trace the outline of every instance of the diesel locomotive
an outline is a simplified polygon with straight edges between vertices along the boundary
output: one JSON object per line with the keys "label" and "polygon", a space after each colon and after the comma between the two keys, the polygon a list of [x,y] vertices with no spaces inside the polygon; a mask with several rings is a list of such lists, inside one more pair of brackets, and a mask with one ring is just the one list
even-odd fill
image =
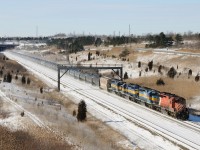
{"label": "diesel locomotive", "polygon": [[127,98],[130,100],[155,110],[160,112],[164,114],[166,114],[178,119],[187,120],[189,117],[189,112],[187,107],[186,106],[186,101],[183,97],[177,96],[177,95],[165,92],[161,92],[150,88],[140,86],[136,84],[128,83],[122,81],[117,79],[109,79],[107,83],[107,89],[109,92],[113,92],[118,95],[122,97]]}
{"label": "diesel locomotive", "polygon": [[161,92],[147,87],[143,87],[139,85],[130,83],[127,83],[117,79],[112,79],[105,77],[98,77],[93,75],[82,73],[79,71],[74,70],[70,70],[69,73],[71,75],[82,80],[84,80],[98,86],[103,89],[107,89],[109,92],[113,92],[118,95],[122,97],[126,98],[132,101],[140,104],[150,108],[178,119],[187,120],[189,117],[189,111],[187,107],[186,106],[186,100],[183,98],[177,95],[165,92]]}

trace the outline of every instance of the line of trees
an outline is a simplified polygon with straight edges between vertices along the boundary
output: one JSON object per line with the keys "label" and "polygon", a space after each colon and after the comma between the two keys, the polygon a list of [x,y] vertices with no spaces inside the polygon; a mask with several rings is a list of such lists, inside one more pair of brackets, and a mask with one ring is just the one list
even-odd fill
{"label": "line of trees", "polygon": [[134,37],[122,36],[117,36],[115,37],[107,37],[106,41],[104,43],[106,46],[111,45],[115,45],[113,46],[119,45],[131,43],[137,43],[138,42],[138,38]]}
{"label": "line of trees", "polygon": [[84,48],[83,46],[88,45],[93,45],[97,46],[101,45],[102,42],[100,38],[96,38],[93,36],[84,36],[80,37],[72,37],[64,39],[52,39],[48,40],[47,44],[50,46],[55,45],[58,47],[56,48],[63,49],[68,49],[70,53],[75,52],[81,51],[85,49]]}
{"label": "line of trees", "polygon": [[65,39],[66,35],[65,36],[61,34],[60,36],[62,37],[63,36],[64,38],[60,38],[55,36],[49,37],[0,37],[0,41],[12,40],[39,41],[37,40],[47,42],[48,45],[53,46],[51,45],[55,45],[60,49],[69,49],[71,53],[72,52],[75,52],[84,50],[83,46],[89,45],[93,45],[97,47],[103,44],[106,46],[110,45],[114,45],[114,46],[131,43],[139,43],[143,41],[149,42],[146,45],[147,48],[155,48],[160,47],[160,48],[173,46],[171,45],[179,46],[183,44],[183,40],[194,40],[199,41],[199,42],[197,46],[200,47],[200,33],[193,33],[190,31],[183,34],[169,33],[165,34],[162,32],[159,34],[148,34],[140,36],[119,36],[91,36],[93,35],[88,36],[84,36],[70,37],[66,38]]}
{"label": "line of trees", "polygon": [[111,37],[113,36],[104,37],[102,40],[102,37],[89,36],[73,37],[62,39],[52,39],[48,40],[47,44],[51,46],[54,45],[55,45],[60,49],[69,49],[70,53],[72,52],[76,52],[84,50],[83,46],[90,45],[99,46],[103,44],[106,46],[110,45],[114,45],[114,46],[131,43],[138,43],[142,41],[146,41],[150,43],[145,45],[147,48],[168,47],[172,46],[174,43],[178,46],[182,44],[183,39],[182,35],[178,34],[169,34],[165,35],[162,31],[160,34],[156,35],[149,34],[144,36],[130,36],[132,37],[126,36],[117,36]]}
{"label": "line of trees", "polygon": [[174,41],[172,37],[171,36],[167,36],[162,32],[158,35],[148,35],[146,38],[147,42],[148,40],[150,44],[146,44],[146,48],[155,48],[159,47],[163,48],[164,47],[168,47],[173,45],[173,41]]}

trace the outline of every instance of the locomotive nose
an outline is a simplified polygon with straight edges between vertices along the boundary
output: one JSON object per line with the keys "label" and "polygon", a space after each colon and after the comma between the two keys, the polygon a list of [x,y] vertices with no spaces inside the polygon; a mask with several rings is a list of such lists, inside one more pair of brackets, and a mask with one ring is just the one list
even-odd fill
{"label": "locomotive nose", "polygon": [[182,120],[187,120],[189,117],[189,112],[187,108],[186,108],[184,104],[178,103],[176,106],[177,118],[184,119]]}
{"label": "locomotive nose", "polygon": [[176,110],[177,112],[181,112],[185,107],[184,105],[180,103],[176,103]]}

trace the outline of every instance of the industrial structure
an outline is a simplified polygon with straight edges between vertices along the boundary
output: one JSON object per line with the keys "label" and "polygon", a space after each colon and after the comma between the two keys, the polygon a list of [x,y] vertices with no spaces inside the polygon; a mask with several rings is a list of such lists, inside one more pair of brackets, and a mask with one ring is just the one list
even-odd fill
{"label": "industrial structure", "polygon": [[[88,65],[81,65],[81,66],[73,64],[74,65],[68,64],[70,65],[59,65],[57,66],[58,74],[58,89],[60,92],[60,81],[61,79],[65,74],[66,73],[70,70],[95,70],[110,69],[112,70],[117,74],[116,70],[119,70],[119,75],[118,75],[122,81],[123,77],[123,66],[120,64],[113,65],[112,63],[112,65],[108,64]],[[63,73],[61,76],[61,72]]]}

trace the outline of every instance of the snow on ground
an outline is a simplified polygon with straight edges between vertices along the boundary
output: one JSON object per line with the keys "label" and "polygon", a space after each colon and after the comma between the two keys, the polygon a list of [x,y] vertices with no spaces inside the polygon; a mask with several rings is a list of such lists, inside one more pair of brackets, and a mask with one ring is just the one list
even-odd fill
{"label": "snow on ground", "polygon": [[[55,135],[61,137],[67,141],[71,145],[75,145],[72,143],[76,143],[83,148],[88,149],[93,149],[92,146],[93,146],[102,144],[102,142],[96,142],[92,145],[91,143],[95,138],[95,133],[87,125],[83,124],[78,124],[76,118],[67,112],[65,108],[60,109],[57,105],[52,105],[53,102],[49,103],[50,101],[46,99],[41,99],[42,94],[38,94],[39,92],[28,89],[24,89],[24,87],[20,87],[14,84],[2,82],[0,85],[0,106],[2,106],[0,109],[1,110],[0,115],[0,125],[4,126],[8,128],[12,131],[22,130],[23,131],[30,131],[32,126],[41,127],[51,133],[55,133]],[[94,137],[94,139],[90,140],[85,140],[86,137],[80,140],[80,138],[83,133],[85,136]],[[25,113],[24,118],[20,115],[23,110]],[[6,117],[1,118],[1,114],[6,114]],[[123,145],[127,143],[126,141],[122,141]],[[102,149],[105,149],[105,145],[102,145]],[[48,92],[52,92],[51,88]],[[63,123],[67,123],[66,127]],[[36,102],[35,97],[38,97]],[[68,130],[71,130],[66,134],[65,132],[69,131]],[[81,130],[78,132],[77,134],[77,130]],[[81,141],[83,145],[80,144]],[[77,149],[79,149],[76,145]]]}
{"label": "snow on ground", "polygon": [[22,130],[26,130],[28,126],[28,118],[25,118],[24,116],[24,118],[20,116],[20,111],[13,106],[6,105],[6,102],[4,102],[5,107],[4,105],[2,109],[1,107],[1,109],[5,110],[8,116],[5,118],[0,118],[0,125],[3,126],[7,127],[12,131]]}
{"label": "snow on ground", "polygon": [[[148,49],[146,50],[145,48],[145,52],[141,51],[135,55],[137,56],[137,57],[135,61],[132,62],[122,61],[116,58],[106,57],[108,58],[106,58],[102,56],[96,56],[95,54],[95,60],[88,61],[84,61],[82,60],[87,60],[88,55],[87,57],[88,52],[80,52],[75,55],[76,54],[71,54],[71,62],[76,62],[75,57],[77,56],[80,61],[81,59],[81,64],[95,64],[100,65],[98,64],[107,65],[118,65],[122,64],[123,66],[123,72],[127,72],[129,77],[132,78],[137,78],[139,77],[139,73],[141,70],[143,78],[145,76],[162,76],[157,72],[158,68],[153,68],[153,71],[144,72],[146,71],[144,71],[147,66],[148,62],[152,61],[153,60],[154,65],[158,65],[157,66],[161,65],[165,66],[169,68],[173,67],[176,68],[178,67],[177,71],[181,73],[182,75],[186,75],[187,76],[189,69],[192,69],[193,75],[194,76],[196,76],[199,72],[200,74],[200,66],[198,65],[200,62],[200,58],[197,56],[183,55],[168,53],[164,53],[156,52],[148,54],[144,53],[149,50]],[[165,48],[163,49],[150,49],[150,51],[162,51],[166,52],[171,51],[177,51],[181,49],[169,48]],[[195,100],[197,98],[192,98],[194,99],[194,102],[191,98],[192,105],[190,107],[195,109],[200,110],[200,105],[198,104],[200,103]],[[138,61],[142,62],[142,67],[138,68]],[[108,70],[102,70],[101,73],[108,72]],[[199,95],[198,99],[200,99]]]}
{"label": "snow on ground", "polygon": [[[10,99],[10,98],[5,96],[4,92],[11,88],[13,88],[10,84],[4,83],[0,83],[0,96],[2,104],[1,111],[2,113],[6,113],[6,117],[4,118],[0,118],[0,125],[5,126],[12,130],[12,131],[21,130],[19,129],[24,130],[28,128],[28,125],[30,125],[30,118],[25,117],[21,117],[20,114],[23,111],[17,107],[16,106],[14,101],[10,106],[10,103],[8,99]],[[10,96],[10,93],[9,94]]]}
{"label": "snow on ground", "polygon": [[[19,87],[13,84],[7,84],[3,82],[0,84],[1,88],[6,95],[0,95],[2,97],[6,99],[11,98],[14,105],[20,110],[18,114],[15,114],[22,118],[26,118],[26,116],[30,117],[36,125],[43,126],[52,132],[60,135],[60,133],[65,140],[69,143],[73,145],[73,143],[77,143],[81,147],[85,149],[94,149],[95,146],[100,148],[100,144],[102,149],[107,149],[105,148],[112,149],[118,146],[121,148],[118,143],[116,146],[113,146],[112,142],[114,143],[120,139],[127,139],[122,136],[117,136],[120,134],[114,134],[115,138],[118,137],[119,139],[112,139],[108,138],[101,140],[102,137],[96,134],[96,130],[91,129],[91,127],[86,124],[78,123],[76,117],[72,116],[71,112],[67,111],[62,105],[62,109],[56,110],[55,105],[49,104],[49,100],[39,98],[38,96],[45,98],[44,95],[39,93],[39,89],[33,92],[30,88],[25,89],[26,86]],[[22,120],[18,119],[19,123],[7,119],[2,121],[2,125],[3,124],[8,127],[9,125],[14,123],[18,124],[23,127],[24,126],[20,124]],[[125,145],[125,149],[129,149],[130,142],[126,140],[121,140],[120,145]],[[23,109],[25,112],[25,117],[21,117],[20,114]],[[47,89],[47,93],[52,91],[52,89]],[[41,121],[41,124],[37,124],[38,119]],[[101,126],[100,128],[104,129],[106,126]],[[33,114],[37,119],[32,118]],[[18,107],[19,105],[23,107],[22,109]],[[48,85],[52,83],[48,81]],[[32,112],[32,116],[28,114]],[[15,80],[12,82],[19,82]],[[28,127],[31,124],[27,124]],[[52,88],[52,85],[49,86]],[[37,97],[37,100],[34,99]],[[107,128],[104,130],[108,130]],[[40,107],[38,106],[43,105]],[[104,134],[99,134],[102,135]]]}
{"label": "snow on ground", "polygon": [[[11,130],[13,131],[22,130],[27,130],[31,124],[34,124],[33,120],[35,120],[30,117],[31,116],[27,117],[28,116],[21,117],[21,112],[24,111],[17,103],[13,102],[11,104],[10,100],[11,101],[9,97],[5,97],[7,96],[4,94],[5,91],[0,90],[0,95],[2,103],[3,102],[1,110],[2,113],[6,113],[6,117],[4,118],[0,118],[0,125],[7,127]],[[7,86],[9,86],[8,83]],[[1,88],[2,90],[2,87]]]}
{"label": "snow on ground", "polygon": [[[158,72],[158,65],[162,65],[169,68],[174,67],[175,69],[178,65],[178,70],[179,72],[187,74],[189,69],[192,69],[193,73],[194,76],[200,72],[200,66],[197,64],[200,63],[200,58],[197,56],[190,56],[180,55],[161,53],[158,52],[154,53],[144,54],[146,53],[141,51],[135,54],[136,58],[133,62],[123,61],[122,61],[117,58],[115,58],[100,56],[93,55],[91,56],[96,58],[95,59],[90,61],[87,61],[88,57],[88,52],[79,52],[76,54],[72,54],[70,55],[70,59],[71,63],[77,63],[75,59],[77,57],[79,62],[81,62],[81,64],[98,64],[96,65],[102,64],[106,65],[110,64],[123,64],[123,72],[127,72],[129,77],[132,78],[137,78],[139,77],[139,73],[141,70],[143,76],[161,75]],[[154,67],[152,71],[145,72],[145,68],[149,67],[147,66],[148,62],[152,61],[153,60],[154,65],[157,65],[157,67]],[[142,68],[138,68],[138,64],[139,60],[142,64]],[[171,50],[175,52],[176,49]],[[56,56],[51,56],[54,57]]]}
{"label": "snow on ground", "polygon": [[[144,149],[179,149],[179,148],[175,143],[175,145],[169,141],[157,135],[152,134],[152,133],[145,129],[140,127],[129,121],[120,115],[115,113],[114,113],[108,109],[105,108],[91,100],[81,96],[75,91],[65,87],[60,86],[65,94],[67,94],[71,95],[76,103],[80,101],[82,98],[87,101],[87,106],[88,104],[89,111],[91,114],[95,114],[95,116],[108,124],[129,138],[133,145],[132,146],[135,147],[134,145],[138,145],[140,147]],[[45,69],[45,73],[57,76],[57,72],[39,65],[33,63],[11,55],[7,53],[5,54],[9,57],[17,59],[19,61],[40,77],[47,82],[49,82],[54,85],[57,86],[56,82],[51,80],[47,77],[41,74]],[[88,92],[90,88],[95,88],[83,82],[82,82],[78,84],[77,81],[70,77],[65,77],[68,83],[70,81],[79,85],[76,85],[81,89],[88,89]],[[130,109],[137,111],[132,113],[136,113],[141,116],[144,112],[141,115],[141,112],[136,112],[139,111],[137,107],[133,108]],[[120,106],[123,106],[126,102],[119,100],[121,101],[119,102],[124,104],[120,104]],[[128,103],[127,107],[131,107],[133,106]],[[163,122],[164,120],[160,121],[159,121],[162,125],[163,127]],[[171,126],[168,128],[168,126],[164,126],[170,130]],[[96,88],[96,92],[100,92]],[[114,100],[116,103],[116,100],[118,101],[118,98]],[[157,120],[150,120],[154,122]],[[37,69],[38,70],[36,73],[35,69]],[[176,131],[180,130],[179,129],[178,127]],[[151,119],[153,118],[148,118]]]}
{"label": "snow on ground", "polygon": [[[20,116],[21,112],[27,113],[25,114],[36,124],[41,127],[46,127],[42,121],[37,117],[33,114],[27,110],[23,108],[23,107],[12,100],[10,100],[12,99],[8,97],[1,91],[0,90],[0,95],[3,100],[7,103],[11,104],[13,106],[10,108],[14,109],[13,108],[16,110],[12,110],[15,112],[10,116],[12,116],[10,121],[12,121],[10,122],[7,123],[10,124],[14,125],[14,129],[17,129],[17,127],[22,127],[23,130],[23,125],[22,125],[23,123],[19,121],[21,121],[23,120],[18,118],[22,117]],[[15,121],[17,122],[11,122],[14,121]],[[2,120],[5,121],[7,120]],[[20,117],[18,117],[19,115]]]}
{"label": "snow on ground", "polygon": [[[158,72],[158,67],[160,65],[164,66],[168,69],[164,70],[163,71],[163,75],[166,75],[169,68],[173,67],[182,75],[187,77],[189,69],[192,69],[192,73],[194,77],[195,76],[199,73],[200,73],[200,66],[198,65],[200,62],[200,57],[196,56],[179,55],[156,52],[152,53],[152,48],[149,53],[148,51],[146,54],[146,48],[145,51],[140,51],[135,53],[136,58],[134,61],[130,62],[126,61],[122,61],[117,58],[106,57],[102,56],[97,56],[94,54],[91,56],[96,58],[95,59],[90,61],[87,61],[88,57],[88,52],[86,51],[82,51],[75,54],[70,54],[70,60],[71,64],[73,64],[79,62],[82,64],[105,65],[123,65],[123,73],[127,72],[130,79],[131,78],[138,78],[141,71],[141,77],[148,77],[153,76],[164,77],[159,73]],[[66,56],[62,54],[50,54],[43,56],[41,51],[36,50],[34,53],[35,56],[63,64],[66,64]],[[158,66],[157,67],[155,67],[150,71],[146,72],[145,70],[148,66],[147,67],[148,62],[152,61],[153,60],[154,65]],[[175,51],[179,49],[173,49],[169,48],[171,49],[154,49],[156,50],[171,51]],[[110,73],[113,71],[111,70],[101,70],[100,73]],[[138,68],[138,64],[139,60],[142,64],[142,68]],[[24,50],[23,53],[29,54],[31,53]],[[78,61],[76,61],[76,56],[78,59]],[[192,108],[194,108],[194,105],[192,105]],[[200,107],[198,107],[198,110],[200,110]],[[198,106],[199,106],[197,102],[196,104]]]}

